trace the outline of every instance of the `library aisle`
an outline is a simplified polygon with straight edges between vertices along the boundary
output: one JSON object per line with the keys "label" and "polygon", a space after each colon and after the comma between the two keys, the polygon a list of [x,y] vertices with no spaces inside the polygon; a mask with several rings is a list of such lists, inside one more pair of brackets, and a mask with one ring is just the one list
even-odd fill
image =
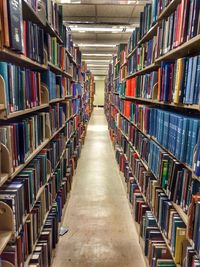
{"label": "library aisle", "polygon": [[69,227],[69,232],[60,238],[53,263],[52,267],[73,267],[77,266],[82,267],[141,267],[145,266],[137,235],[124,188],[121,179],[116,161],[114,155],[107,128],[107,124],[103,109],[95,108],[89,124],[85,143],[74,179],[73,187],[64,219],[63,226]]}

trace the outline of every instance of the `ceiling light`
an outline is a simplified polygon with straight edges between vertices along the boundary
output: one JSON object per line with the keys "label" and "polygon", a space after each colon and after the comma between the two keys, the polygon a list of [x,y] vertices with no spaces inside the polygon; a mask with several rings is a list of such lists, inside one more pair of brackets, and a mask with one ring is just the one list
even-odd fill
{"label": "ceiling light", "polygon": [[112,57],[112,54],[108,54],[110,53],[106,54],[102,54],[98,53],[100,54],[96,53],[97,54],[93,53],[95,54],[89,53],[83,53],[82,56],[93,56],[97,57],[95,56],[99,57],[97,56],[102,57]]}
{"label": "ceiling light", "polygon": [[106,65],[90,64],[87,64],[88,67],[96,67],[94,66],[101,67],[108,67],[107,63]]}
{"label": "ceiling light", "polygon": [[102,28],[104,27],[76,27],[73,25],[69,27],[71,28],[70,29],[75,32],[85,31],[90,32],[103,32],[120,33],[132,33],[135,28],[133,27],[134,28],[129,28],[125,27],[125,26],[120,28],[106,27]]}
{"label": "ceiling light", "polygon": [[81,4],[81,1],[65,0],[60,0],[60,3],[63,4]]}
{"label": "ceiling light", "polygon": [[116,47],[116,44],[78,44],[79,47],[114,47],[112,48]]}
{"label": "ceiling light", "polygon": [[86,59],[83,61],[90,62],[106,62],[104,63],[109,62],[110,62],[110,60],[96,59]]}

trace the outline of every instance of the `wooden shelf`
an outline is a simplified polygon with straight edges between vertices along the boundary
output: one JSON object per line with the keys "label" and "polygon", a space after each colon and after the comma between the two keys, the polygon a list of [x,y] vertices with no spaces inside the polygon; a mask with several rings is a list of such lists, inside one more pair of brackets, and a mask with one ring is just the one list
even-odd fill
{"label": "wooden shelf", "polygon": [[29,67],[36,70],[47,70],[47,65],[36,63],[38,62],[34,61],[27,57],[22,54],[17,53],[9,49],[5,48],[1,48],[0,51],[0,60],[16,64],[17,65],[24,67]]}
{"label": "wooden shelf", "polygon": [[158,69],[159,65],[160,64],[156,63],[158,64],[154,63],[152,64],[148,66],[147,66],[141,70],[135,72],[127,76],[126,79],[128,79],[139,75],[143,75],[142,74],[151,72],[157,69]]}
{"label": "wooden shelf", "polygon": [[13,233],[11,232],[13,231],[0,231],[0,254],[2,253],[8,243],[11,239]]}
{"label": "wooden shelf", "polygon": [[75,114],[74,114],[66,120],[65,124],[53,134],[50,138],[45,141],[40,145],[39,145],[37,149],[35,149],[33,153],[27,158],[26,162],[22,164],[15,168],[15,171],[13,173],[4,175],[4,182],[8,180],[8,179],[12,179],[24,169],[36,156],[40,153],[42,149],[44,149],[51,140],[61,131],[65,128],[67,122],[71,119],[77,115]]}
{"label": "wooden shelf", "polygon": [[114,67],[116,67],[120,62],[120,60],[119,60],[115,63]]}
{"label": "wooden shelf", "polygon": [[188,41],[184,43],[176,48],[173,49],[164,55],[163,55],[158,58],[157,58],[155,62],[158,63],[161,61],[166,60],[174,60],[185,56],[194,55],[199,52],[200,52],[200,34],[199,34]]}
{"label": "wooden shelf", "polygon": [[45,17],[43,21],[36,12],[26,0],[23,0],[22,3],[23,19],[26,20],[32,21],[34,23],[43,28],[45,27],[46,23],[46,19]]}
{"label": "wooden shelf", "polygon": [[63,44],[63,40],[61,38],[53,28],[47,20],[46,25],[45,29],[46,31],[46,32],[50,34],[52,37],[56,37],[58,42],[58,43]]}
{"label": "wooden shelf", "polygon": [[154,141],[161,149],[170,155],[170,156],[181,164],[192,173],[192,178],[197,180],[200,181],[200,177],[196,176],[193,171],[192,167],[188,165],[187,164],[182,162],[178,159],[169,151],[159,143],[155,137],[149,135],[142,131],[142,129],[141,129],[129,119],[125,116],[124,115],[112,102],[111,105],[112,105],[117,109],[121,116],[122,116],[128,121],[136,128],[147,138],[150,140]]}
{"label": "wooden shelf", "polygon": [[49,107],[49,104],[44,104],[42,105],[28,109],[17,111],[4,116],[1,116],[1,111],[0,114],[0,120],[6,120],[14,118],[21,116],[25,116],[24,115],[32,113],[46,108]]}
{"label": "wooden shelf", "polygon": [[48,61],[48,66],[50,67],[50,71],[51,70],[57,74],[62,74],[63,72],[63,70],[59,67]]}
{"label": "wooden shelf", "polygon": [[125,62],[121,65],[120,64],[120,69],[127,65],[127,61]]}
{"label": "wooden shelf", "polygon": [[65,48],[66,53],[70,56],[69,57],[73,58],[73,55]]}
{"label": "wooden shelf", "polygon": [[140,44],[144,43],[154,37],[157,32],[158,22],[153,26],[152,26],[148,32],[144,35],[138,43],[138,45],[142,45]]}
{"label": "wooden shelf", "polygon": [[200,105],[198,105],[194,104],[194,105],[185,104],[179,103],[181,104],[169,103],[165,102],[151,99],[147,99],[138,97],[124,96],[120,97],[124,99],[131,100],[141,102],[155,104],[155,105],[159,105],[166,106],[174,108],[186,109],[200,111]]}
{"label": "wooden shelf", "polygon": [[182,0],[172,0],[163,10],[159,16],[158,19],[158,21],[162,20],[170,16],[176,9],[178,5],[181,1]]}
{"label": "wooden shelf", "polygon": [[131,57],[137,49],[139,47],[137,46],[127,55],[127,59]]}
{"label": "wooden shelf", "polygon": [[63,75],[68,78],[72,79],[72,75],[69,73],[65,71],[63,71]]}

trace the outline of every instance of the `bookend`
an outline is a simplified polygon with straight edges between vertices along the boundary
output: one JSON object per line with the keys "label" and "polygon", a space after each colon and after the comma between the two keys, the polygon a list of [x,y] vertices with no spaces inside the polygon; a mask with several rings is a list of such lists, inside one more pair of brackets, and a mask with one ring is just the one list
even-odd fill
{"label": "bookend", "polygon": [[4,183],[7,179],[7,175],[13,172],[13,169],[11,161],[10,153],[8,149],[5,145],[1,143],[1,148],[0,152],[1,154],[0,158],[1,162],[0,167],[1,165],[0,180],[0,184]]}
{"label": "bookend", "polygon": [[6,103],[6,92],[5,83],[3,78],[0,74],[0,119],[2,119],[6,117],[7,116]]}
{"label": "bookend", "polygon": [[3,250],[11,238],[14,232],[14,228],[13,213],[11,208],[5,203],[1,201],[0,202],[0,254],[1,254]]}
{"label": "bookend", "polygon": [[41,104],[48,104],[49,102],[49,94],[48,89],[45,84],[41,83]]}
{"label": "bookend", "polygon": [[2,267],[13,267],[15,266],[11,263],[7,261],[2,261]]}
{"label": "bookend", "polygon": [[52,173],[52,169],[50,160],[47,159],[47,177],[49,177],[50,178]]}
{"label": "bookend", "polygon": [[155,100],[157,100],[158,90],[158,83],[156,83],[153,87],[152,99]]}

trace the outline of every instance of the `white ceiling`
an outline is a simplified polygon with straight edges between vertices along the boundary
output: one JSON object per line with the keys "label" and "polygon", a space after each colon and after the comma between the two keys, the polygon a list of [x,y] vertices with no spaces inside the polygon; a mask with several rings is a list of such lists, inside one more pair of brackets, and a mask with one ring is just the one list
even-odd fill
{"label": "white ceiling", "polygon": [[[142,12],[145,4],[152,1],[146,0],[111,0],[107,1],[101,0],[59,0],[58,2],[63,4],[63,18],[66,24],[72,28],[72,36],[75,44],[97,44],[104,45],[110,44],[115,45],[122,43],[127,42],[131,34],[132,29],[139,25],[139,20],[140,12]],[[112,54],[116,51],[116,47],[92,47],[88,46],[86,47],[80,46],[82,53],[97,54]],[[98,66],[89,67],[95,75],[99,73],[101,75],[106,75],[108,67],[101,67],[101,71]],[[98,62],[99,59],[111,59],[113,56],[98,57],[100,56],[83,56],[83,59],[89,60],[90,59],[94,59]],[[116,27],[120,32],[116,33],[112,33]],[[90,28],[89,32],[85,28]],[[93,30],[91,32],[91,28],[96,28]],[[110,29],[110,32],[105,31]],[[80,29],[84,27],[84,30]],[[108,66],[108,62],[105,63]]]}

